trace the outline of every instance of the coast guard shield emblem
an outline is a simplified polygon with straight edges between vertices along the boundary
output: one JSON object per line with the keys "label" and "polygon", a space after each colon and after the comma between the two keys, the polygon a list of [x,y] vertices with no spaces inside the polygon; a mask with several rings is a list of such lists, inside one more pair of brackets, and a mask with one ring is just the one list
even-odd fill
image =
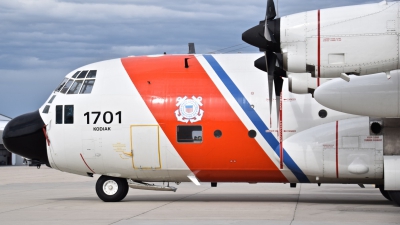
{"label": "coast guard shield emblem", "polygon": [[192,123],[197,122],[201,120],[204,113],[204,112],[200,107],[203,105],[201,101],[202,101],[202,97],[195,98],[197,97],[194,96],[190,99],[188,99],[186,95],[185,97],[179,97],[176,99],[177,103],[176,105],[178,108],[175,112],[178,121],[184,122],[187,123],[190,121]]}

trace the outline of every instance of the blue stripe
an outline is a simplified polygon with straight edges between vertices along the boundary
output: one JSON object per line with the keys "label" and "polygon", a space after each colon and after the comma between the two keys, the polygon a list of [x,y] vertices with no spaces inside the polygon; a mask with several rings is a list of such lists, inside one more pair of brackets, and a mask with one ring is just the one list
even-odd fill
{"label": "blue stripe", "polygon": [[[273,134],[270,132],[265,132],[270,129],[267,126],[256,112],[251,106],[245,97],[212,55],[203,55],[208,62],[224,84],[233,96],[255,126],[278,156],[280,155],[280,144]],[[286,151],[284,149],[284,163],[292,172],[301,183],[310,183],[307,177],[298,166]]]}

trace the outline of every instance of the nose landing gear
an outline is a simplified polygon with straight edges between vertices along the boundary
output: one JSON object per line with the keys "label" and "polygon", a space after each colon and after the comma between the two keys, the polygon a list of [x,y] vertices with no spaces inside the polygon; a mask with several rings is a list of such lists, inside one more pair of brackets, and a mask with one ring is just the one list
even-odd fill
{"label": "nose landing gear", "polygon": [[393,202],[398,206],[400,206],[400,191],[388,191],[390,197]]}
{"label": "nose landing gear", "polygon": [[96,183],[96,192],[99,198],[105,202],[117,202],[123,200],[126,196],[128,192],[129,188],[127,181],[125,178],[119,178],[106,176],[102,175],[98,180]]}
{"label": "nose landing gear", "polygon": [[392,200],[387,190],[386,192],[384,189],[384,185],[379,185],[379,189],[381,193],[387,200],[392,201]]}

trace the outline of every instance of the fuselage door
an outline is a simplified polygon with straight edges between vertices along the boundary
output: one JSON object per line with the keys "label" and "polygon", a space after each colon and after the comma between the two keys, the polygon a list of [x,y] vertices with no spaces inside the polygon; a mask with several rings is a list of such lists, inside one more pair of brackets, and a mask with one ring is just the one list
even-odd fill
{"label": "fuselage door", "polygon": [[133,155],[133,167],[136,169],[161,169],[160,151],[159,134],[159,125],[131,125],[131,148]]}

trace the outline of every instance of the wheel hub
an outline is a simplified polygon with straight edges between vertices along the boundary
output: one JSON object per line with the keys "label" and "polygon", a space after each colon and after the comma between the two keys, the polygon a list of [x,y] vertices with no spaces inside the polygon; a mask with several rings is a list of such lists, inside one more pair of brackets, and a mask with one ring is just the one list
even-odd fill
{"label": "wheel hub", "polygon": [[106,180],[108,181],[104,182],[103,186],[103,190],[105,194],[110,195],[114,195],[118,190],[118,185],[115,181],[111,180]]}

